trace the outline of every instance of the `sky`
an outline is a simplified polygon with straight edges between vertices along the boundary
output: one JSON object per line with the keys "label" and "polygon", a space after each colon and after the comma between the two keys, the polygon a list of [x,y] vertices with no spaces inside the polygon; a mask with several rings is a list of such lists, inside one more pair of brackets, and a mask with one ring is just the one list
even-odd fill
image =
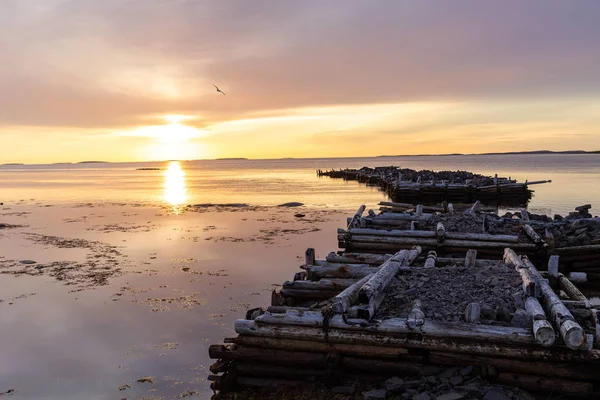
{"label": "sky", "polygon": [[[600,149],[600,0],[514,0],[492,1],[470,0],[200,0],[0,0],[0,163],[74,162],[83,160],[128,161],[237,157],[260,158],[371,156],[397,154],[473,153],[498,151]],[[213,83],[226,93],[217,93]]]}

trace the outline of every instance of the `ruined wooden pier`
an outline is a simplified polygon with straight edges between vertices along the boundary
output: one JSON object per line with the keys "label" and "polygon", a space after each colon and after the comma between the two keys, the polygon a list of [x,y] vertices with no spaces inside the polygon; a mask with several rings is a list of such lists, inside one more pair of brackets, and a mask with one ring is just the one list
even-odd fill
{"label": "ruined wooden pier", "polygon": [[487,204],[494,204],[515,206],[526,205],[531,198],[533,192],[528,186],[550,182],[550,180],[518,182],[510,178],[495,177],[489,177],[464,171],[444,171],[436,172],[424,170],[420,171],[392,166],[371,168],[332,170],[327,171],[317,170],[317,175],[348,180],[353,180],[370,185],[378,186],[389,195],[392,200],[398,202],[423,203],[434,203],[444,201],[456,203],[468,203],[479,200]]}
{"label": "ruined wooden pier", "polygon": [[[217,360],[211,367],[212,389],[223,392],[248,388],[300,385],[309,379],[334,384],[345,378],[417,377],[401,390],[423,388],[435,366],[475,367],[489,382],[514,386],[534,392],[588,396],[600,390],[600,329],[599,312],[578,286],[591,272],[573,270],[575,258],[592,272],[600,267],[600,244],[556,247],[562,243],[551,232],[563,227],[523,211],[509,218],[486,213],[477,202],[468,207],[444,203],[436,207],[384,202],[379,213],[362,206],[348,219],[346,229],[338,229],[338,242],[343,251],[331,252],[319,260],[312,249],[307,249],[304,262],[292,280],[283,283],[281,290],[273,291],[271,307],[249,310],[245,318],[235,322],[236,337],[209,347],[210,357]],[[577,210],[579,218],[566,220],[565,224],[600,223],[589,216],[589,206]],[[466,390],[455,369],[449,384],[435,384],[461,394]]]}

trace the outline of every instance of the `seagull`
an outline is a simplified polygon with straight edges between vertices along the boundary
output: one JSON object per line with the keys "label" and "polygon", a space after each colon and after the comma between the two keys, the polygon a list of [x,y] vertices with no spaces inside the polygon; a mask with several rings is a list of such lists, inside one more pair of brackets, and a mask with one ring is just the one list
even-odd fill
{"label": "seagull", "polygon": [[216,91],[222,93],[224,96],[225,94],[225,93],[219,89],[216,85],[213,84],[213,85],[216,89]]}

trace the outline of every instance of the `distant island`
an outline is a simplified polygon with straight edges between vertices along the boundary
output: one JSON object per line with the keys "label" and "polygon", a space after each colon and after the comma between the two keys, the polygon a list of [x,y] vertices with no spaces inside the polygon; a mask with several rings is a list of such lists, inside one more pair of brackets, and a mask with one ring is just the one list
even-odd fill
{"label": "distant island", "polygon": [[376,157],[408,157],[412,156],[416,157],[429,156],[460,156],[487,155],[529,155],[552,154],[600,154],[600,150],[595,151],[573,150],[561,151],[539,150],[534,151],[508,152],[473,153],[471,154],[458,153],[436,154],[428,154],[406,155],[381,155]]}
{"label": "distant island", "polygon": [[1,165],[6,166],[21,166],[26,164],[20,163],[6,163]]}
{"label": "distant island", "polygon": [[78,162],[78,164],[82,164],[97,163],[110,163],[106,161],[80,161],[82,162]]}
{"label": "distant island", "polygon": [[242,160],[248,160],[248,158],[217,158],[214,160],[225,160],[229,161]]}

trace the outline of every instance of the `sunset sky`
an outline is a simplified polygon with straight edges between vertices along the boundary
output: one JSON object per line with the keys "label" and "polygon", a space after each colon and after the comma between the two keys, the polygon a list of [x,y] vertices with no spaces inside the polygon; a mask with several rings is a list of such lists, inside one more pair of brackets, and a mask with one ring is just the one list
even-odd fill
{"label": "sunset sky", "polygon": [[[600,149],[600,0],[512,0],[492,1],[470,0],[301,0],[0,0],[0,163],[18,162],[37,163],[90,160],[123,161],[233,157],[257,158],[371,156],[386,154],[406,154],[535,150]],[[227,94],[215,92],[213,82]]]}

